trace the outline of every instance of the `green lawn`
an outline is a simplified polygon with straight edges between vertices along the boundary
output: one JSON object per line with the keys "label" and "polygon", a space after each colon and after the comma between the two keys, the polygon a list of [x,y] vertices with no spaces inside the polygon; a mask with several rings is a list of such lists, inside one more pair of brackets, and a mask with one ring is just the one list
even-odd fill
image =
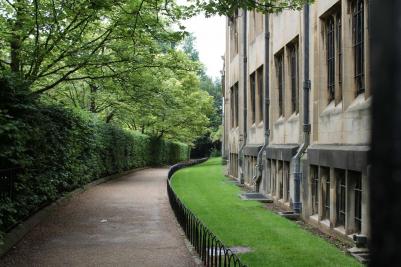
{"label": "green lawn", "polygon": [[218,237],[226,246],[246,246],[251,248],[253,252],[240,255],[241,260],[250,267],[257,266],[360,266],[358,262],[323,239],[304,230],[300,226],[277,215],[265,209],[261,203],[254,201],[241,201],[238,196],[240,189],[232,183],[224,176],[220,158],[214,158],[202,164],[181,170],[174,174],[172,182],[174,189],[183,201]]}

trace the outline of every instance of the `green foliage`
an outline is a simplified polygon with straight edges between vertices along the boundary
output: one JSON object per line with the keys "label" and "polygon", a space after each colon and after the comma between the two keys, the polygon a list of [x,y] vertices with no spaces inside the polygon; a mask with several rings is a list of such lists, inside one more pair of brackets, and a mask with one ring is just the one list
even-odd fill
{"label": "green foliage", "polygon": [[300,9],[304,4],[313,2],[315,0],[191,0],[192,4],[191,8],[195,10],[200,10],[205,12],[206,16],[210,16],[215,14],[222,15],[231,16],[239,9],[256,10],[263,13],[272,13],[279,12],[285,9]]}
{"label": "green foliage", "polygon": [[[208,116],[213,110],[211,97],[199,88],[199,81],[194,72],[182,71],[173,71],[169,70],[161,71],[151,71],[141,72],[142,76],[136,80],[142,84],[136,91],[124,96],[120,102],[121,106],[116,110],[113,122],[156,138],[162,138],[186,143],[190,143],[208,130],[209,120]],[[182,53],[181,57],[186,57]]]}
{"label": "green foliage", "polygon": [[222,92],[221,81],[218,79],[213,80],[213,79],[205,75],[201,75],[201,89],[205,91],[211,96],[213,97],[213,100],[214,112],[210,114],[210,122],[211,130],[213,131],[217,131],[219,127],[222,123],[222,111],[223,113],[222,106],[223,105]]}
{"label": "green foliage", "polygon": [[178,21],[191,15],[191,8],[177,5],[174,1],[132,0],[104,1],[96,0],[58,1],[0,0],[0,75],[10,74],[14,79],[18,77],[24,84],[28,94],[32,97],[40,97],[43,102],[60,104],[89,111],[98,115],[99,119],[152,136],[186,143],[190,143],[208,131],[212,99],[199,90],[200,83],[197,75],[201,69],[196,50],[192,52],[190,38],[186,52],[193,54],[189,55],[175,48],[188,34]]}
{"label": "green foliage", "polygon": [[161,65],[156,56],[169,50],[187,34],[181,30],[171,30],[185,14],[173,1],[133,0],[94,0],[56,1],[44,0],[40,1],[20,0],[11,1],[5,0],[0,0],[0,69],[9,71],[23,78],[31,90],[39,94],[58,87],[63,84],[81,80],[85,81],[106,79],[112,77],[122,77],[128,73],[137,69],[157,66],[166,67],[170,65]]}
{"label": "green foliage", "polygon": [[161,140],[154,142],[151,137],[131,131],[121,129],[117,126],[105,123],[92,114],[63,107],[59,105],[49,105],[36,102],[29,102],[26,98],[23,106],[17,102],[0,103],[0,168],[20,167],[23,171],[19,175],[15,185],[16,191],[13,200],[7,199],[0,200],[0,231],[4,231],[11,225],[27,216],[42,206],[53,201],[65,193],[82,186],[95,179],[134,168],[152,165],[161,165],[168,164],[188,159],[188,146],[183,144]]}
{"label": "green foliage", "polygon": [[195,36],[191,33],[184,39],[184,41],[182,47],[184,53],[188,55],[192,61],[197,62],[199,61],[199,52],[195,49],[194,44],[196,40]]}
{"label": "green foliage", "polygon": [[172,179],[173,188],[186,206],[228,247],[237,246],[243,246],[251,248],[251,252],[238,255],[243,263],[249,266],[362,266],[355,259],[347,255],[325,240],[303,229],[299,225],[280,216],[266,209],[263,204],[257,201],[243,201],[238,196],[240,189],[227,180],[223,173],[223,169],[221,165],[221,158],[213,158],[203,164],[181,170],[175,173]]}
{"label": "green foliage", "polygon": [[[218,79],[213,80],[211,77],[207,76],[204,67],[197,72],[200,80],[200,89],[208,94],[212,98],[213,104],[212,112],[208,113],[209,125],[209,129],[201,135],[199,135],[193,143],[193,148],[191,151],[191,158],[200,158],[209,156],[212,152],[218,156],[221,145],[220,138],[221,134],[219,128],[222,122],[222,96],[221,81]],[[184,41],[183,50],[194,62],[199,62],[198,52],[194,46],[196,40],[192,34],[190,34]]]}

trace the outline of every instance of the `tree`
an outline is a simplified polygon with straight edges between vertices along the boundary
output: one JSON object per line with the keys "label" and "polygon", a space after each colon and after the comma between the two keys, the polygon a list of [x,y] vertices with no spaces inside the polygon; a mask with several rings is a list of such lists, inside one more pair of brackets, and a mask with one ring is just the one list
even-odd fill
{"label": "tree", "polygon": [[147,79],[148,83],[146,86],[148,94],[144,96],[139,102],[122,110],[121,113],[116,115],[121,123],[125,124],[131,129],[140,131],[157,139],[163,138],[168,139],[172,139],[188,143],[192,142],[197,136],[201,135],[207,131],[209,123],[208,115],[212,112],[212,98],[205,92],[200,90],[199,86],[199,82],[194,72],[174,72],[166,69],[164,72],[151,72],[147,74],[152,79]]}
{"label": "tree", "polygon": [[[205,67],[201,65],[201,67],[198,72],[198,74],[200,81],[200,86],[201,90],[205,92],[212,97],[213,101],[213,111],[209,113],[208,118],[210,122],[208,131],[204,132],[203,136],[198,136],[194,143],[194,147],[191,152],[191,156],[198,158],[211,155],[209,154],[213,149],[220,150],[220,142],[219,133],[222,133],[219,130],[222,121],[222,106],[221,83],[218,79],[214,80],[210,77],[206,75]],[[190,59],[195,62],[199,62],[198,52],[194,46],[196,39],[191,33],[184,39],[183,51],[188,55]]]}
{"label": "tree", "polygon": [[[208,124],[212,123],[210,132],[216,132],[221,119],[221,106],[220,85],[206,76],[200,62],[198,53],[193,46],[195,39],[192,35],[186,38],[183,47],[184,53],[176,49],[187,34],[179,24],[179,20],[195,14],[203,9],[208,14],[228,14],[237,8],[264,8],[268,5],[296,8],[303,1],[214,1],[198,0],[189,6],[179,6],[172,0],[161,1],[153,0],[77,0],[71,1],[49,0],[0,0],[0,73],[3,78],[10,79],[11,84],[21,84],[20,88],[27,88],[25,93],[36,98],[40,97],[41,101],[58,102],[94,113],[107,122],[143,132],[158,138],[176,138],[181,141],[190,142],[207,131]],[[206,94],[213,95],[213,99]]]}
{"label": "tree", "polygon": [[196,40],[196,37],[191,33],[189,33],[187,37],[184,40],[184,42],[182,48],[184,52],[184,53],[188,55],[192,61],[197,62],[199,62],[200,61],[199,56],[199,52],[195,49],[194,44]]}
{"label": "tree", "polygon": [[183,17],[183,13],[173,1],[160,2],[156,1],[135,0],[131,1],[125,0],[79,0],[73,1],[39,0],[0,0],[0,26],[2,30],[0,34],[0,68],[3,74],[8,73],[23,80],[35,96],[58,87],[61,83],[80,80],[96,80],[123,75],[134,70],[155,65],[154,61],[160,47],[157,43],[172,44],[178,41],[186,34],[182,31],[170,31],[170,25]]}

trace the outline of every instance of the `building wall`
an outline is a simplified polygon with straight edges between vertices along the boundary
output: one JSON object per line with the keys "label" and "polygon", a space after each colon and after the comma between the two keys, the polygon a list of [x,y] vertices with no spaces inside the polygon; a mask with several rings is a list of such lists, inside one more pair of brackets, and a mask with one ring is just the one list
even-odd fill
{"label": "building wall", "polygon": [[[329,0],[316,2],[310,6],[309,26],[310,40],[304,40],[304,10],[296,11],[289,10],[269,15],[269,29],[255,30],[255,23],[261,26],[265,16],[255,22],[255,12],[248,12],[247,24],[248,40],[244,45],[243,34],[243,16],[238,16],[238,53],[233,55],[232,50],[234,46],[230,30],[232,23],[227,23],[227,47],[225,66],[225,102],[231,102],[231,88],[237,83],[239,88],[238,101],[239,122],[237,127],[224,127],[228,132],[228,146],[231,157],[229,174],[238,179],[243,174],[245,184],[252,187],[257,173],[256,165],[259,161],[263,163],[263,175],[259,190],[263,193],[270,196],[285,209],[292,209],[295,192],[294,174],[296,162],[294,156],[305,140],[303,115],[306,110],[303,104],[304,92],[304,49],[307,42],[309,48],[310,88],[309,114],[311,127],[310,143],[306,152],[301,158],[302,182],[301,186],[302,218],[306,221],[319,226],[322,230],[345,237],[354,233],[369,235],[368,192],[368,180],[369,172],[367,158],[370,141],[370,117],[371,95],[369,83],[369,49],[368,6],[365,0],[363,12],[363,61],[364,77],[360,79],[356,78],[358,70],[355,43],[356,37],[353,26],[357,20],[355,3],[363,0]],[[269,72],[269,81],[263,80],[263,87],[268,81],[270,89],[270,105],[266,113],[261,114],[269,117],[269,143],[263,153],[258,153],[264,144],[264,128],[262,115],[252,117],[252,75],[261,67]],[[265,52],[266,33],[270,33],[269,50],[269,61],[266,67]],[[232,113],[227,110],[225,114],[225,123],[229,123]],[[247,102],[244,98],[244,78],[247,85]],[[248,113],[246,130],[244,117],[245,107]],[[246,62],[242,51],[246,44]],[[224,103],[227,109],[233,108],[230,103]],[[247,71],[246,77],[242,74],[245,67]],[[330,65],[334,71],[329,73]],[[255,92],[256,99],[261,96]],[[246,140],[242,139],[247,132]],[[361,92],[358,88],[365,88]],[[361,211],[360,216],[355,213]]]}

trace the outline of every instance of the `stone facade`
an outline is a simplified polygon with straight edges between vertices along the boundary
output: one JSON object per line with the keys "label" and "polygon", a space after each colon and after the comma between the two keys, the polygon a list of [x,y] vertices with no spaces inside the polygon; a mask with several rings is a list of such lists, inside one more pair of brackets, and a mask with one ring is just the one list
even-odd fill
{"label": "stone facade", "polygon": [[[271,197],[285,209],[293,209],[299,193],[301,206],[300,215],[305,221],[315,224],[326,231],[349,237],[357,233],[369,236],[368,182],[369,168],[367,157],[370,141],[370,116],[371,96],[369,82],[369,33],[368,2],[363,0],[329,0],[317,1],[308,7],[309,16],[305,16],[305,9],[297,11],[289,10],[274,14],[266,15],[248,11],[239,10],[233,17],[227,18],[226,50],[224,73],[224,132],[223,152],[228,161],[227,174],[250,186]],[[295,177],[301,177],[300,186],[296,181]],[[310,38],[304,38],[308,32]],[[310,101],[305,102],[304,96]]]}

